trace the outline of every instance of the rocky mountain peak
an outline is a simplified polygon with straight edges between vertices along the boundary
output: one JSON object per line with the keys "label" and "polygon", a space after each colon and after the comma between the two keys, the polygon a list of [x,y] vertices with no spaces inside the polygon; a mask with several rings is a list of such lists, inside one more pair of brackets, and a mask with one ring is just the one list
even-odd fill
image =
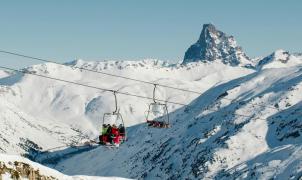
{"label": "rocky mountain peak", "polygon": [[210,37],[214,35],[220,34],[220,33],[213,24],[205,24],[204,23],[203,28],[198,41],[202,42],[206,42],[205,41],[209,35],[209,37]]}
{"label": "rocky mountain peak", "polygon": [[217,30],[213,24],[204,24],[202,31],[198,40],[195,44],[191,45],[189,49],[186,52],[184,57],[183,64],[191,62],[202,61],[206,62],[207,61],[221,60],[223,63],[232,65],[233,66],[239,65],[239,64],[248,62],[250,60],[242,50],[242,48],[238,46],[233,36],[227,36],[224,32]]}

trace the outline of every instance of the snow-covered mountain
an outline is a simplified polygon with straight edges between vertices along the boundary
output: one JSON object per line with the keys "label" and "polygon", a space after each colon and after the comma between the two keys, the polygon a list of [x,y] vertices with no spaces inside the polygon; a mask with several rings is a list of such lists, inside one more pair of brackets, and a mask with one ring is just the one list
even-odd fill
{"label": "snow-covered mountain", "polygon": [[229,65],[235,66],[240,64],[245,65],[251,64],[250,60],[247,55],[243,52],[241,47],[238,46],[233,36],[229,36],[221,31],[217,30],[213,24],[204,24],[202,31],[198,40],[195,44],[191,45],[189,49],[186,52],[184,57],[183,64],[191,62],[202,61],[204,62],[209,61],[219,60],[226,64],[231,64]]}
{"label": "snow-covered mountain", "polygon": [[[274,68],[252,73],[247,75],[216,86],[205,92],[190,104],[190,108],[181,108],[171,113],[172,128],[166,130],[149,128],[144,124],[139,125],[129,128],[129,141],[117,150],[111,150],[101,147],[60,162],[56,165],[57,169],[67,174],[77,173],[95,175],[115,175],[126,177],[149,179],[228,179],[232,177],[240,179],[268,179],[276,177],[278,179],[296,179],[301,177],[302,157],[300,152],[301,148],[301,120],[302,108],[301,104],[302,74],[302,66],[284,68]],[[78,164],[80,160],[84,165]]]}
{"label": "snow-covered mountain", "polygon": [[[102,117],[105,112],[111,112],[115,107],[113,94],[109,92],[105,92],[92,89],[41,78],[30,75],[25,75],[17,73],[8,77],[0,79],[0,85],[1,127],[8,130],[1,134],[0,144],[3,152],[9,152],[13,154],[19,154],[30,147],[25,147],[19,144],[26,144],[23,139],[26,137],[33,144],[37,144],[38,150],[42,150],[63,145],[73,144],[89,137],[93,139],[97,136],[102,122]],[[251,72],[251,70],[228,66],[218,62],[209,64],[199,63],[193,64],[189,66],[169,66],[162,62],[156,60],[152,61],[120,62],[116,61],[98,62],[86,62],[79,60],[68,64],[71,66],[64,66],[50,63],[32,66],[25,71],[34,73],[104,88],[117,90],[143,96],[152,97],[153,89],[152,85],[139,83],[86,71],[73,68],[76,67],[88,68],[92,70],[108,72],[115,74],[133,77],[140,77],[140,79],[172,86],[177,84],[177,87],[202,92],[220,83],[226,82],[230,80]],[[118,100],[120,111],[124,117],[126,126],[131,126],[145,122],[145,115],[148,105],[152,100],[141,99],[120,95],[118,95]],[[158,99],[173,101],[183,103],[188,103],[199,95],[185,93],[175,90],[167,89],[159,87],[156,93]],[[169,111],[173,111],[181,106],[170,104]],[[19,124],[15,128],[14,124]],[[45,142],[45,138],[50,140]],[[37,136],[39,133],[44,135]],[[14,136],[10,135],[14,132]]]}
{"label": "snow-covered mountain", "polygon": [[127,61],[109,61],[91,62],[79,60],[68,63],[64,66],[52,63],[40,64],[28,67],[24,71],[92,86],[143,96],[152,97],[153,85],[136,82],[80,69],[87,69],[134,78],[198,92],[199,94],[170,89],[158,86],[155,98],[187,104],[188,106],[168,104],[172,127],[168,129],[158,129],[148,128],[145,122],[145,113],[151,100],[141,99],[118,94],[118,105],[128,128],[128,141],[121,145],[119,149],[109,149],[105,147],[90,147],[83,144],[86,140],[96,138],[101,126],[103,113],[114,111],[114,98],[112,93],[20,73],[11,74],[0,79],[0,151],[7,154],[26,154],[32,159],[58,170],[67,175],[112,176],[140,179],[228,179],[298,179],[302,176],[301,132],[302,96],[302,55],[293,54],[280,50],[265,58],[259,58],[259,63],[252,68],[245,68],[248,63],[254,64],[235,44],[232,38],[217,30],[211,25],[205,25],[199,43],[205,43],[206,53],[179,64],[170,64],[157,60]]}

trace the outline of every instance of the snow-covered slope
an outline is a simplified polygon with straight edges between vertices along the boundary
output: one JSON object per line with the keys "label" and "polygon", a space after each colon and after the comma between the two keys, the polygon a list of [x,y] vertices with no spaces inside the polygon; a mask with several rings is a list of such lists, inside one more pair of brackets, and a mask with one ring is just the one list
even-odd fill
{"label": "snow-covered slope", "polygon": [[[301,67],[297,65],[293,67],[267,68],[255,71],[241,67],[232,67],[219,62],[203,63],[191,63],[187,65],[156,65],[155,61],[125,62],[92,62],[76,61],[68,64],[72,67],[50,64],[35,65],[26,71],[102,87],[151,97],[152,91],[152,86],[75,69],[73,67],[82,67],[133,77],[139,77],[146,80],[201,92],[201,96],[195,99],[197,95],[160,88],[158,98],[190,104],[189,108],[170,105],[172,128],[167,130],[151,129],[140,123],[144,122],[144,113],[150,101],[118,96],[119,105],[129,127],[128,136],[129,140],[118,149],[113,150],[101,147],[92,149],[70,156],[64,156],[65,151],[55,149],[43,155],[51,159],[43,163],[52,162],[48,165],[70,175],[80,174],[98,176],[117,176],[131,178],[163,179],[174,178],[227,178],[231,175],[235,175],[239,178],[252,174],[257,178],[266,178],[275,176],[277,172],[269,174],[267,169],[274,169],[276,164],[273,157],[279,158],[280,177],[299,176],[300,159],[299,151],[300,145],[300,117],[295,113],[301,110],[299,102],[301,98]],[[48,148],[49,143],[43,144],[47,138],[55,142],[50,145],[60,145],[73,140],[78,141],[74,137],[83,138],[82,133],[95,137],[100,126],[100,121],[103,112],[113,110],[113,96],[109,93],[39,78],[28,75],[15,74],[0,81],[3,86],[1,92],[1,119],[14,119],[10,125],[8,120],[2,122],[7,132],[5,138],[11,138],[9,142],[18,142],[14,137],[27,137],[41,148],[32,147],[42,151]],[[8,153],[20,153],[9,143],[2,139],[1,147],[10,148],[14,150],[3,149]],[[287,162],[283,155],[291,152],[295,153],[294,164]],[[20,119],[26,123],[12,130],[16,135],[10,137],[9,129],[15,124],[19,124]],[[53,128],[54,123],[58,129],[58,133],[49,133]],[[284,118],[278,115],[286,111],[289,117]],[[254,168],[259,161],[263,161],[264,165]],[[19,113],[20,117],[14,116],[14,111]],[[75,133],[71,128],[81,129]],[[30,124],[37,126],[42,128],[33,128]],[[31,137],[39,133],[39,137]],[[23,129],[27,132],[20,134]],[[297,169],[292,172],[291,167]],[[50,157],[55,157],[53,162]],[[259,104],[252,105],[247,103]],[[58,158],[59,153],[62,157]]]}
{"label": "snow-covered slope", "polygon": [[10,75],[11,74],[6,71],[0,69],[0,78],[2,78],[6,77]]}
{"label": "snow-covered slope", "polygon": [[[50,149],[52,153],[62,152],[74,152],[74,149],[71,150],[64,148],[55,149],[65,145],[77,145],[87,139],[93,139],[97,137],[101,124],[101,120],[104,112],[111,112],[114,108],[114,102],[113,95],[110,93],[64,83],[33,76],[17,73],[0,80],[1,88],[0,94],[1,102],[0,119],[1,117],[1,129],[5,130],[1,135],[0,143],[1,151],[10,154],[28,154],[33,159],[36,155],[40,158],[40,152]],[[236,67],[230,67],[220,62],[204,63],[196,63],[184,66],[182,65],[169,65],[157,60],[132,62],[130,61],[118,62],[114,61],[98,62],[85,62],[80,60],[68,63],[70,67],[50,63],[32,66],[25,71],[95,86],[122,91],[144,96],[152,97],[153,86],[148,84],[143,84],[76,69],[73,67],[79,67],[137,78],[144,80],[168,85],[195,91],[203,92],[210,88],[233,79],[253,72],[252,70]],[[152,100],[138,99],[126,96],[118,95],[118,99],[120,110],[124,117],[127,126],[132,126],[145,122],[145,114],[148,104]],[[198,95],[159,87],[157,93],[157,98],[172,101],[183,103],[188,103],[195,99]],[[171,112],[181,107],[177,105],[169,104],[169,109]],[[86,149],[90,151],[94,149]]]}
{"label": "snow-covered slope", "polygon": [[[48,76],[76,82],[108,89],[112,89],[139,95],[144,96],[152,97],[153,86],[149,84],[144,84],[108,76],[80,70],[72,67],[82,67],[94,70],[108,72],[153,82],[177,87],[200,92],[202,93],[211,87],[252,72],[252,70],[245,69],[237,67],[230,67],[219,62],[207,63],[198,63],[186,66],[177,65],[171,66],[157,65],[163,63],[156,61],[118,62],[113,61],[105,62],[89,62],[78,61],[71,63],[71,67],[53,64],[48,64],[36,65],[27,69],[27,71]],[[70,125],[75,129],[78,129],[94,138],[98,132],[104,112],[111,112],[114,108],[114,98],[112,93],[99,91],[94,89],[59,82],[29,75],[22,75],[18,73],[14,75],[0,80],[0,84],[4,85],[1,94],[1,98],[15,105],[26,113],[33,116],[38,119],[42,119],[52,122],[59,122]],[[120,95],[118,95],[118,101],[120,110],[124,117],[127,126],[131,126],[145,121],[145,115],[148,105],[152,100],[141,99]],[[173,101],[183,103],[188,103],[198,96],[197,94],[187,93],[180,91],[159,87],[156,93],[158,99]],[[173,111],[180,107],[171,103],[168,110]]]}
{"label": "snow-covered slope", "polygon": [[[69,146],[75,142],[85,138],[85,135],[67,125],[54,120],[46,119],[38,119],[33,116],[28,114],[21,109],[17,107],[13,104],[8,102],[0,96],[1,99],[0,104],[0,126],[1,130],[0,139],[0,152],[4,153],[4,152],[12,154],[25,154],[29,156],[33,156],[37,153],[35,152],[43,149],[47,149],[59,146]],[[8,91],[14,93],[11,89],[3,87],[0,90],[2,93]]]}
{"label": "snow-covered slope", "polygon": [[13,179],[27,179],[31,180],[40,179],[54,179],[75,180],[127,180],[123,178],[111,177],[107,177],[79,176],[81,175],[75,176],[68,176],[61,173],[57,171],[41,165],[37,163],[31,161],[25,158],[18,156],[2,154],[0,154],[0,179],[6,180]]}
{"label": "snow-covered slope", "polygon": [[[70,150],[53,150],[40,156],[49,160],[44,162],[69,175],[117,176],[131,178],[161,179],[190,178],[227,178],[234,175],[239,178],[252,175],[256,178],[266,179],[278,175],[282,177],[298,177],[301,165],[299,150],[301,146],[300,131],[300,117],[297,113],[301,112],[301,89],[302,67],[297,64],[293,67],[267,68],[256,71],[240,67],[231,67],[220,62],[202,63],[191,63],[187,65],[155,65],[155,61],[125,62],[92,62],[76,61],[68,64],[72,67],[49,64],[36,65],[27,69],[27,71],[87,84],[151,97],[152,91],[152,86],[75,69],[73,67],[83,67],[146,80],[201,92],[201,96],[195,99],[197,95],[160,88],[158,98],[185,103],[190,103],[190,107],[181,107],[170,104],[169,108],[171,112],[172,128],[165,130],[148,128],[143,122],[143,117],[149,101],[131,98],[120,95],[118,97],[119,105],[129,127],[128,136],[129,140],[118,149],[113,150],[102,147],[94,148],[69,156],[63,155]],[[16,74],[0,81],[2,85],[1,98],[2,107],[1,120],[7,114],[14,114],[8,109],[17,109],[21,117],[28,120],[26,125],[17,126],[14,132],[20,132],[24,129],[33,134],[38,134],[42,137],[30,139],[44,150],[48,147],[43,142],[43,137],[60,143],[64,142],[56,135],[39,129],[27,127],[27,124],[40,124],[45,128],[53,129],[51,124],[55,124],[66,141],[82,133],[95,137],[99,128],[102,113],[113,109],[113,96],[109,93],[39,78],[28,75]],[[7,125],[6,129],[18,123],[20,118],[9,115],[14,120],[10,126],[5,120],[2,126]],[[78,134],[71,131],[67,132],[68,127],[79,128]],[[285,158],[287,153],[295,153],[293,160]],[[16,137],[30,137],[30,133],[16,135]],[[279,170],[267,171],[278,166]],[[12,146],[7,143],[0,147]],[[11,153],[10,149],[4,152]],[[259,160],[263,163],[260,167]]]}
{"label": "snow-covered slope", "polygon": [[299,64],[302,64],[302,58],[299,54],[295,55],[291,54],[287,51],[281,50],[282,49],[275,51],[275,52],[259,61],[257,68],[263,68],[261,69],[270,68],[275,68],[286,67],[295,66]]}
{"label": "snow-covered slope", "polygon": [[[117,150],[111,150],[101,147],[60,162],[55,168],[67,174],[79,173],[93,175],[116,175],[124,177],[151,179],[182,179],[186,178],[193,179],[227,179],[231,178],[268,179],[276,177],[282,179],[297,178],[301,177],[302,157],[300,151],[302,146],[301,135],[302,93],[302,66],[288,68],[268,69],[245,76],[219,85],[210,89],[190,104],[190,108],[181,108],[171,114],[172,128],[166,130],[149,128],[144,124],[131,127],[129,133],[129,140]],[[232,101],[226,99],[234,99]]]}

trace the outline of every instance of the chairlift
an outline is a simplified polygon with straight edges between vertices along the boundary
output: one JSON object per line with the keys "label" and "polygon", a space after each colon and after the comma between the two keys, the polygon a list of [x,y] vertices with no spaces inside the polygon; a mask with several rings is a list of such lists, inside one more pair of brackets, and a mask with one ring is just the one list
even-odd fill
{"label": "chairlift", "polygon": [[164,128],[169,128],[170,126],[169,114],[168,110],[167,105],[166,103],[157,102],[156,99],[156,90],[157,84],[154,84],[153,95],[153,102],[149,104],[147,112],[146,119],[147,122],[149,127]]}
{"label": "chairlift", "polygon": [[116,95],[117,91],[112,91],[115,99],[115,110],[112,112],[108,112],[103,114],[102,128],[105,126],[103,125],[108,125],[108,124],[112,126],[112,125],[116,125],[117,127],[121,124],[124,129],[124,133],[120,133],[121,137],[122,137],[121,142],[127,141],[126,140],[126,129],[124,121],[122,116],[120,112],[119,111],[117,103],[117,97]]}

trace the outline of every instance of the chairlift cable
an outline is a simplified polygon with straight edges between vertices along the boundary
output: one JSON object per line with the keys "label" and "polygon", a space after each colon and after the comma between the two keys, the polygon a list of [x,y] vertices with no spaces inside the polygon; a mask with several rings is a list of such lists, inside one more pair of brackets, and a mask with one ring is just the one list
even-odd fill
{"label": "chairlift cable", "polygon": [[153,95],[153,99],[154,103],[156,103],[156,99],[155,101],[156,97],[155,94],[156,88],[156,84],[154,84]]}
{"label": "chairlift cable", "polygon": [[[95,70],[85,68],[81,67],[72,67],[73,68],[81,70],[83,70],[91,72],[105,75],[115,77],[124,79],[138,82],[147,84],[154,85],[154,82],[146,81],[129,77],[118,75],[110,73],[103,72]],[[60,65],[66,66],[71,67],[67,65],[63,63],[61,63],[54,61],[40,58],[26,55],[8,51],[2,50],[0,50],[0,53],[8,54],[25,58],[30,59],[31,59],[43,62],[52,63],[59,65]],[[166,88],[192,93],[200,95],[203,94],[200,92],[190,90],[174,87],[162,84],[157,84],[155,85],[160,86]],[[267,108],[279,110],[278,108],[271,106],[256,104],[248,102],[248,104],[261,107],[267,107]],[[223,99],[228,100],[232,102],[234,99],[227,98],[223,97],[220,98]],[[183,104],[178,104],[181,105]]]}
{"label": "chairlift cable", "polygon": [[[70,81],[62,79],[46,76],[44,75],[36,74],[29,72],[19,70],[2,66],[0,66],[0,68],[17,72],[24,74],[33,75],[31,76],[36,76],[40,77],[57,81],[59,81],[75,85],[80,85],[78,86],[86,87],[98,90],[110,92],[116,92],[116,94],[120,94],[128,96],[137,97],[137,98],[153,100],[154,99],[150,97],[133,94],[126,92],[117,91],[115,90],[98,87],[84,84],[72,81]],[[169,101],[159,99],[155,99],[158,101],[165,102],[172,104],[185,106],[189,106],[186,104],[177,102]]]}
{"label": "chairlift cable", "polygon": [[[110,92],[112,92],[116,90],[102,88],[94,86],[83,84],[71,81],[60,79],[43,75],[36,74],[28,72],[15,69],[7,67],[1,66],[0,67],[0,68],[17,72],[34,76],[41,77],[47,79],[56,80],[54,81],[59,81],[70,84],[77,85],[84,87],[92,88],[93,89],[105,91]],[[120,94],[128,96],[137,97],[137,98],[153,100],[153,98],[139,95],[132,94],[127,92],[116,91],[117,94]],[[157,101],[165,102],[170,104],[181,105],[187,107],[191,107],[191,105],[175,102],[171,101],[167,101],[159,99],[154,99]],[[244,117],[252,117],[250,116],[236,113],[232,113],[232,114]],[[207,109],[207,111],[216,112],[216,110]],[[259,119],[265,120],[267,119],[261,118],[256,118]]]}
{"label": "chairlift cable", "polygon": [[[115,99],[116,111],[113,112],[116,112],[117,110],[117,101],[116,94],[121,94],[134,97],[146,99],[153,100],[156,102],[156,100],[159,101],[163,101],[171,104],[182,105],[188,107],[190,107],[190,105],[174,102],[161,100],[155,98],[155,89],[157,84],[152,84],[154,85],[154,89],[153,98],[138,95],[127,93],[129,92],[122,92],[110,89],[107,89],[93,86],[87,85],[80,83],[75,82],[61,79],[56,78],[38,74],[36,74],[29,72],[19,70],[2,66],[0,66],[0,68],[17,72],[24,74],[26,74],[39,77],[63,82],[81,86],[95,89],[104,91],[113,92],[115,97]],[[251,116],[235,113],[231,113],[238,116],[240,116],[249,118],[253,118],[253,116]],[[56,147],[48,149],[49,150],[64,147],[62,146],[58,147]],[[207,109],[207,111],[213,112],[217,112],[215,110]],[[258,118],[256,119],[266,120],[268,120],[263,118]]]}

